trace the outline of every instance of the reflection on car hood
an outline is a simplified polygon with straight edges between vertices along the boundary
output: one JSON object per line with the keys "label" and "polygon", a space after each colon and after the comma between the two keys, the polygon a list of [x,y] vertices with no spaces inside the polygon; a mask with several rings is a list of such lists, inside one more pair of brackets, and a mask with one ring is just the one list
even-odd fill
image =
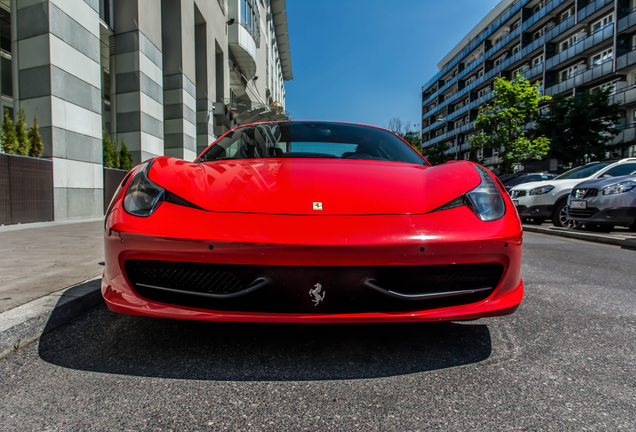
{"label": "reflection on car hood", "polygon": [[[403,163],[376,161],[329,159],[254,159],[192,163],[168,157],[158,157],[149,172],[151,180],[184,199],[210,211],[305,215],[355,215],[427,213],[460,196],[479,185],[480,179],[474,167],[469,162],[458,162],[432,167]],[[313,202],[322,202],[323,211],[313,210]]]}
{"label": "reflection on car hood", "polygon": [[629,181],[636,181],[636,175],[626,175],[624,176],[608,177],[590,180],[582,182],[578,184],[574,187],[575,189],[582,188],[595,188],[599,189],[618,183]]}

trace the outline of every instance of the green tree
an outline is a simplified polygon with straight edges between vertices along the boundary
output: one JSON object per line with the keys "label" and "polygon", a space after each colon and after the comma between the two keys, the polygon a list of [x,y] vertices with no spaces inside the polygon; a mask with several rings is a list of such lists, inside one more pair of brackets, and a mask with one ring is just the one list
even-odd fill
{"label": "green tree", "polygon": [[2,137],[3,149],[5,153],[13,154],[17,154],[18,148],[18,141],[16,135],[15,125],[9,114],[8,108],[5,107],[4,112],[4,120],[2,128]]}
{"label": "green tree", "polygon": [[23,108],[21,107],[18,112],[17,120],[15,125],[16,135],[18,146],[16,154],[20,155],[25,156],[29,155],[31,144],[28,138],[27,128],[26,123],[26,115]]}
{"label": "green tree", "polygon": [[129,171],[133,168],[133,163],[130,151],[129,150],[126,145],[124,140],[122,139],[120,154],[120,168]]}
{"label": "green tree", "polygon": [[611,152],[616,147],[610,145],[612,138],[620,132],[614,126],[620,120],[618,104],[610,104],[610,89],[599,90],[592,93],[586,91],[573,98],[568,98],[558,95],[553,98],[549,111],[539,117],[536,129],[538,134],[547,136],[551,140],[549,156],[557,160],[560,166],[579,166],[590,160],[603,160],[612,157]]}
{"label": "green tree", "polygon": [[446,143],[437,143],[423,150],[422,155],[433,165],[437,165],[445,163],[452,159],[452,154],[447,154],[444,152],[450,148]]}
{"label": "green tree", "polygon": [[119,168],[120,163],[118,154],[117,149],[117,145],[112,143],[110,137],[108,130],[103,130],[103,166],[109,168]]}
{"label": "green tree", "polygon": [[34,157],[41,157],[43,150],[43,145],[41,137],[39,131],[37,111],[36,110],[33,123],[30,128],[28,132],[28,139],[30,143],[30,147],[29,156]]}
{"label": "green tree", "polygon": [[419,152],[421,153],[422,149],[421,133],[419,129],[419,125],[414,125],[414,129],[407,132],[401,137],[406,141],[412,146]]}
{"label": "green tree", "polygon": [[499,152],[500,161],[499,170],[500,174],[512,173],[514,166],[523,160],[530,159],[538,159],[547,154],[550,142],[548,138],[540,135],[532,140],[526,136],[526,123],[536,120],[538,113],[538,103],[551,98],[539,96],[538,84],[532,85],[524,78],[518,75],[515,79],[496,78],[493,93],[493,99],[492,103],[482,108],[474,124],[474,128],[483,130],[478,134],[470,138],[471,144],[476,148],[490,148]]}

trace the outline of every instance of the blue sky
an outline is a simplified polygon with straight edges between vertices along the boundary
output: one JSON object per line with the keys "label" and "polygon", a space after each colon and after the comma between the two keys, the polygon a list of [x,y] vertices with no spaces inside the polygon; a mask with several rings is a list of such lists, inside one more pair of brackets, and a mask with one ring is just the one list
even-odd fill
{"label": "blue sky", "polygon": [[501,0],[286,0],[294,80],[286,82],[286,108],[295,120],[326,120],[354,122],[386,127],[390,118],[397,117],[412,124],[421,122],[421,86],[437,72],[437,63]]}

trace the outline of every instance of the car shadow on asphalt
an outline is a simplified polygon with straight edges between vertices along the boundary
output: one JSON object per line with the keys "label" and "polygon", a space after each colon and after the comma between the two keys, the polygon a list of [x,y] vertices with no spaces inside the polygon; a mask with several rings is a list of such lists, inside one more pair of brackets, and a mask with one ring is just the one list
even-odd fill
{"label": "car shadow on asphalt", "polygon": [[225,323],[184,321],[113,314],[102,304],[75,320],[43,334],[39,344],[39,356],[51,364],[78,370],[138,376],[179,379],[233,381],[293,381],[358,379],[388,377],[429,371],[480,362],[491,355],[491,338],[487,325],[475,323],[326,324],[271,324]]}

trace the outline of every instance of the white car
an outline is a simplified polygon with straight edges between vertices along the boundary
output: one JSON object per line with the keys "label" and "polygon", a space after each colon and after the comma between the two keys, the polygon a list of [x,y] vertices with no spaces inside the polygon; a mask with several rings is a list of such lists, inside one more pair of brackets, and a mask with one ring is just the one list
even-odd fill
{"label": "white car", "polygon": [[545,181],[526,183],[513,187],[510,191],[510,195],[518,211],[521,218],[535,224],[541,224],[547,219],[551,219],[554,225],[558,227],[571,227],[579,224],[567,219],[567,199],[573,187],[582,182],[588,180],[626,175],[636,170],[636,158],[628,158],[617,161],[611,161],[593,162],[566,172],[553,179]]}

